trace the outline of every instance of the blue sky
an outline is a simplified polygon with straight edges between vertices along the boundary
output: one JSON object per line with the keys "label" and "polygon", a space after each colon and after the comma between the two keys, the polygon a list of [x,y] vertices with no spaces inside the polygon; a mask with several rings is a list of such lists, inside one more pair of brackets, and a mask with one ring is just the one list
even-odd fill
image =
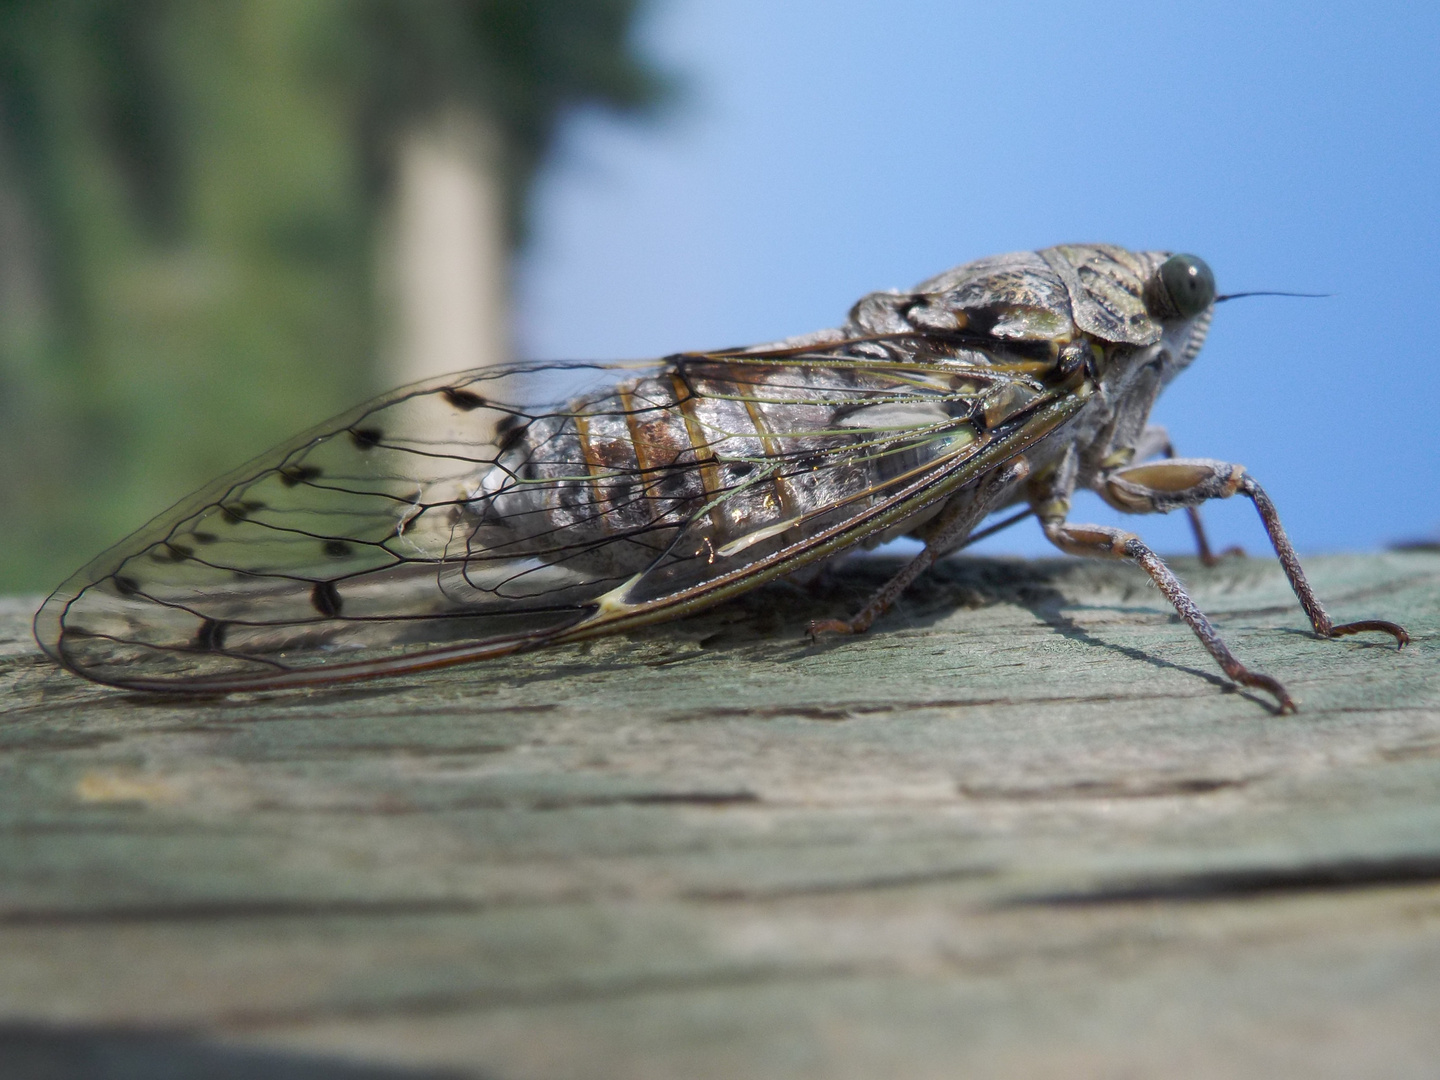
{"label": "blue sky", "polygon": [[[1156,409],[1182,452],[1241,462],[1270,490],[1301,550],[1365,549],[1440,533],[1440,235],[1440,6],[1405,4],[958,3],[852,0],[659,0],[643,31],[644,47],[686,80],[686,94],[661,122],[636,126],[593,115],[576,117],[540,190],[535,232],[517,278],[520,353],[535,358],[631,358],[759,341],[837,324],[855,298],[875,288],[906,287],[949,266],[990,254],[1080,239],[1197,252],[1213,265],[1222,290],[1284,289],[1335,293],[1329,300],[1250,299],[1221,307],[1206,349]],[[1207,511],[1216,538],[1260,552],[1265,543],[1250,506],[1231,502]],[[1188,548],[1183,519],[1127,519],[1164,551]],[[1046,551],[1030,522],[989,543],[989,550]],[[1080,520],[1117,519],[1088,496],[1075,510]]]}

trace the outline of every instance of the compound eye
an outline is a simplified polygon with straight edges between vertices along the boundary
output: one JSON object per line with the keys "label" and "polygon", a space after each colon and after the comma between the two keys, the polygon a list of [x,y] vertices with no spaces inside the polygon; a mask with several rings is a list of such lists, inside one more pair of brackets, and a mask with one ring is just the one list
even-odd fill
{"label": "compound eye", "polygon": [[1215,297],[1215,283],[1213,273],[1203,259],[1190,254],[1177,254],[1166,260],[1159,269],[1159,276],[1178,314],[1184,318],[1193,317],[1209,307]]}

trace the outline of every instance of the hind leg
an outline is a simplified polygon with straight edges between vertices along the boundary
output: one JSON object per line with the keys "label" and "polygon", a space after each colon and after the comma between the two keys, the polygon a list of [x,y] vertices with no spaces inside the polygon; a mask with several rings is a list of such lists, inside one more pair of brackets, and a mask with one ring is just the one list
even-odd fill
{"label": "hind leg", "polygon": [[855,634],[864,632],[894,603],[913,582],[940,558],[961,546],[975,526],[1008,490],[1028,477],[1031,468],[1025,458],[1020,457],[996,469],[983,479],[978,497],[952,501],[924,530],[925,548],[883,586],[858,613],[849,619],[816,620],[809,625],[808,632],[812,638],[821,633]]}

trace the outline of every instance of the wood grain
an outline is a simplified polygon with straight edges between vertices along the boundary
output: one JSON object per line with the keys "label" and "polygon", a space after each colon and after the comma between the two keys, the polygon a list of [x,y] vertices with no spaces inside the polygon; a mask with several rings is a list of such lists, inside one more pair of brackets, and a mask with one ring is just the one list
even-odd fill
{"label": "wood grain", "polygon": [[1440,554],[1408,552],[1306,563],[1337,620],[1379,616],[1407,624],[1416,642],[1400,653],[1377,637],[1316,641],[1272,560],[1175,563],[1241,658],[1284,681],[1302,705],[1298,716],[1277,716],[1265,697],[1234,691],[1137,570],[1071,561],[948,560],[864,638],[806,643],[806,620],[849,612],[896,564],[856,559],[806,590],[780,584],[686,623],[463,669],[357,687],[189,702],[94,688],[50,666],[27,639],[33,600],[0,601],[0,1065],[49,1038],[129,1040],[161,1062],[228,1053],[232,1075],[340,1076],[629,1077],[798,1077],[1433,1076],[1440,1044]]}

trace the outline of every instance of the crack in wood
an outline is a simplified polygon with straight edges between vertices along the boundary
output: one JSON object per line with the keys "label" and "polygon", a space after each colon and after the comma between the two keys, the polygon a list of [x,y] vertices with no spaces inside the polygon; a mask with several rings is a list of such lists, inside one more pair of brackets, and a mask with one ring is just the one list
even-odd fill
{"label": "crack in wood", "polygon": [[1247,899],[1265,895],[1389,888],[1440,883],[1440,854],[1418,854],[1385,859],[1360,858],[1289,866],[1251,867],[1203,871],[1195,873],[1131,877],[1089,888],[1021,895],[1002,902],[999,907],[1045,906],[1076,907],[1155,902],[1180,903]]}
{"label": "crack in wood", "polygon": [[958,792],[968,798],[980,800],[1029,801],[1053,801],[1073,799],[1139,799],[1202,795],[1244,787],[1264,777],[1197,777],[1087,779],[1058,784],[1029,786],[993,786],[961,783]]}
{"label": "crack in wood", "polygon": [[268,1049],[255,1049],[207,1043],[202,1034],[172,1027],[164,1029],[101,1025],[44,1023],[0,1021],[0,1075],[15,1080],[70,1077],[111,1078],[203,1077],[212,1080],[384,1080],[477,1080],[475,1072],[359,1062],[350,1058]]}
{"label": "crack in wood", "polygon": [[170,924],[284,919],[351,918],[389,918],[415,916],[471,915],[504,907],[505,903],[462,899],[348,899],[318,898],[310,900],[298,899],[190,901],[119,904],[98,908],[20,908],[0,909],[0,926],[29,927],[138,924]]}
{"label": "crack in wood", "polygon": [[684,890],[680,895],[689,900],[726,903],[760,901],[803,896],[857,893],[976,880],[994,877],[1001,872],[1000,868],[990,865],[971,865],[941,869],[873,875],[857,879],[836,879],[771,886],[743,886],[732,888],[710,887]]}
{"label": "crack in wood", "polygon": [[444,800],[416,801],[401,796],[336,803],[331,805],[301,805],[278,801],[258,801],[250,807],[254,811],[271,813],[275,812],[311,815],[349,815],[370,814],[382,816],[431,815],[480,810],[546,813],[612,807],[690,806],[712,808],[761,803],[760,797],[751,791],[660,792],[580,794],[572,795],[461,795]]}

